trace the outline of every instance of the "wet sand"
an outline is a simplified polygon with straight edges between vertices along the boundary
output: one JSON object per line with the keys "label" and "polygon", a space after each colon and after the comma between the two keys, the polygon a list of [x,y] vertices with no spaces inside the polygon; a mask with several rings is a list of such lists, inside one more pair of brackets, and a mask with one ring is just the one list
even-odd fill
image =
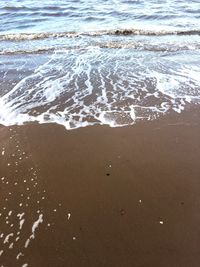
{"label": "wet sand", "polygon": [[113,266],[118,267],[200,267],[200,152],[200,110],[196,108],[179,114],[174,114],[155,121],[139,123],[130,127],[118,128],[111,128],[103,126],[89,127],[70,131],[66,131],[63,127],[53,124],[40,125],[36,124],[29,124],[24,126],[0,127],[0,266],[9,267],[17,266],[50,267],[109,267]]}

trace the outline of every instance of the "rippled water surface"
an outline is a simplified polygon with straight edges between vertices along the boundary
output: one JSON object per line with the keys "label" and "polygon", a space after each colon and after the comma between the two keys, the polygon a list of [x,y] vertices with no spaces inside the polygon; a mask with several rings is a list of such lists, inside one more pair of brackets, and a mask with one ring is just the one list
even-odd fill
{"label": "rippled water surface", "polygon": [[28,121],[49,122],[55,122],[63,125],[68,129],[97,124],[107,124],[111,126],[120,126],[129,125],[144,119],[154,119],[166,113],[173,112],[180,112],[190,105],[199,103],[200,61],[200,1],[155,0],[145,1],[140,0],[102,1],[27,1],[1,1],[0,6],[0,121],[3,125],[21,124]]}
{"label": "rippled water surface", "polygon": [[173,0],[151,0],[147,1],[143,0],[109,0],[111,1],[101,0],[97,1],[93,0],[71,1],[59,0],[61,1],[49,0],[40,1],[38,0],[33,1],[23,0],[21,1],[11,0],[9,1],[1,1],[0,7],[1,23],[0,28],[1,32],[36,32],[79,31],[87,31],[94,30],[133,27],[137,26],[140,27],[165,26],[175,28],[184,28],[186,27],[191,29],[199,27],[200,9],[200,5],[199,1],[190,0],[181,0],[177,1]]}

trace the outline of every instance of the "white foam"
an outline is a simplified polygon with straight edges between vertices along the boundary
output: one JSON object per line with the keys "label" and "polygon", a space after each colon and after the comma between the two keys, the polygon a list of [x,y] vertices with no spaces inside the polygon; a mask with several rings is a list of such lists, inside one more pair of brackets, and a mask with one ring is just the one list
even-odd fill
{"label": "white foam", "polygon": [[10,236],[11,237],[15,235],[12,233],[8,234],[5,238],[3,243],[5,243],[3,244],[9,243]]}
{"label": "white foam", "polygon": [[19,228],[21,230],[25,221],[25,219],[21,219],[23,220],[20,220],[19,225],[20,223]]}
{"label": "white foam", "polygon": [[[58,51],[44,64],[40,66],[30,75],[24,78],[15,85],[10,91],[0,98],[0,123],[6,125],[22,124],[35,121],[42,123],[47,123],[51,122],[61,124],[67,129],[73,129],[98,124],[116,127],[130,125],[140,120],[147,119],[153,119],[170,111],[182,112],[187,104],[197,100],[200,102],[198,88],[200,80],[199,75],[200,68],[196,66],[191,66],[181,61],[175,65],[175,62],[161,58],[156,58],[155,62],[147,60],[144,55],[138,55],[130,52],[124,48],[111,52],[94,45],[91,45],[87,47],[63,51]],[[37,112],[32,112],[37,109]]]}
{"label": "white foam", "polygon": [[10,216],[11,216],[13,211],[11,209],[8,214]]}
{"label": "white foam", "polygon": [[30,238],[28,238],[25,243],[24,247],[27,248],[28,247],[30,242]]}
{"label": "white foam", "polygon": [[9,249],[12,249],[14,244],[15,243],[11,243],[9,246]]}
{"label": "white foam", "polygon": [[25,255],[21,252],[19,252],[16,257],[16,258],[18,261],[20,257],[24,256]]}
{"label": "white foam", "polygon": [[39,225],[40,224],[43,222],[43,214],[40,214],[37,221],[34,222],[32,228],[32,235],[34,239],[35,237],[35,232]]}
{"label": "white foam", "polygon": [[29,245],[32,238],[33,240],[35,237],[35,232],[39,226],[39,224],[43,223],[43,214],[40,214],[38,218],[39,219],[35,221],[32,226],[32,234],[30,236],[26,241],[24,246],[26,249]]}
{"label": "white foam", "polygon": [[24,212],[22,213],[17,214],[17,216],[19,219],[20,221],[22,219],[25,214]]}
{"label": "white foam", "polygon": [[133,121],[137,120],[136,119],[136,115],[134,109],[134,107],[132,106],[130,106],[130,115]]}

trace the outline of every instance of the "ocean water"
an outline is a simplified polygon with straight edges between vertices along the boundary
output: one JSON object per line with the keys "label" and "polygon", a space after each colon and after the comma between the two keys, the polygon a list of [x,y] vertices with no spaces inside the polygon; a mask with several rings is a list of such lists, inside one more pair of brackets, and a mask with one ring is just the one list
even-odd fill
{"label": "ocean water", "polygon": [[42,123],[53,122],[64,125],[67,129],[71,129],[98,124],[106,124],[113,127],[130,125],[142,120],[152,120],[169,113],[175,112],[179,113],[191,105],[200,104],[200,1],[188,0],[102,0],[76,0],[72,1],[40,0],[11,0],[7,1],[1,0],[0,5],[0,124],[7,125],[21,124],[31,121]]}

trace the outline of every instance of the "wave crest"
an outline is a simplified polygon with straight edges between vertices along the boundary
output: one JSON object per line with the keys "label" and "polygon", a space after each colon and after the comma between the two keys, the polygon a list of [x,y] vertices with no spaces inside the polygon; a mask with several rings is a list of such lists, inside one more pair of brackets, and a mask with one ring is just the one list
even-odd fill
{"label": "wave crest", "polygon": [[117,36],[121,35],[125,36],[134,35],[155,36],[174,35],[200,35],[200,30],[196,29],[197,30],[156,30],[134,29],[118,29],[116,30],[112,30],[104,31],[104,30],[88,32],[60,32],[54,33],[50,32],[36,33],[28,33],[10,34],[6,34],[0,35],[0,41],[14,41],[35,40],[42,39],[55,38],[69,38],[87,36],[94,36],[113,35],[117,35]]}

